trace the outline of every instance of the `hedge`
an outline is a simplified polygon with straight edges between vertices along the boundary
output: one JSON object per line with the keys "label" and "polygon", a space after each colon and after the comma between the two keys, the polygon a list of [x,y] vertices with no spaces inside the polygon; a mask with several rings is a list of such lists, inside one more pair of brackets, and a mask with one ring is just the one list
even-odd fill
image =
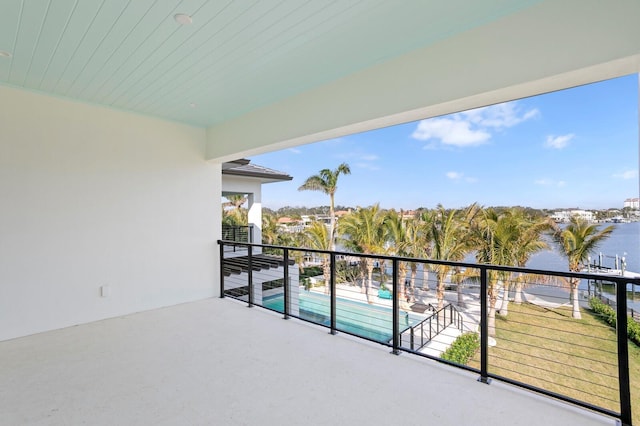
{"label": "hedge", "polygon": [[[600,299],[593,297],[589,300],[589,304],[592,310],[602,318],[602,320],[614,328],[616,328],[616,312],[612,307],[604,303]],[[627,327],[627,334],[629,339],[639,346],[640,346],[640,323],[638,323],[628,316]]]}
{"label": "hedge", "polygon": [[471,358],[475,355],[480,346],[480,342],[478,334],[474,333],[465,333],[458,337],[446,351],[442,354],[440,358],[460,364],[467,364]]}

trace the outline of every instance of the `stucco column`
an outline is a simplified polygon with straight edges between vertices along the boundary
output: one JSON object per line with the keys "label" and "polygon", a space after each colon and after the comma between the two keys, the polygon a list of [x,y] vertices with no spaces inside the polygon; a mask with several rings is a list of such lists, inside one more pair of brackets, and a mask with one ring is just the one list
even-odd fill
{"label": "stucco column", "polygon": [[[253,232],[253,242],[258,244],[262,244],[262,234],[261,230],[262,226],[262,217],[261,210],[262,212],[261,201],[261,192],[248,193],[248,224],[252,226]],[[257,246],[254,250],[255,253],[261,253],[262,249]]]}

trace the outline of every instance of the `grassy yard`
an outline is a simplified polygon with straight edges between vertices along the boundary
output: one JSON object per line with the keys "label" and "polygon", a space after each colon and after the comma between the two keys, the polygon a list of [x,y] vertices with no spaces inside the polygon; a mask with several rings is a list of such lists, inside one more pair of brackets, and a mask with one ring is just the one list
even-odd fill
{"label": "grassy yard", "polygon": [[[489,372],[526,383],[619,412],[615,331],[587,310],[583,308],[581,321],[572,319],[570,308],[549,309],[529,304],[517,305],[511,303],[508,318],[496,315],[497,345],[489,350]],[[631,342],[629,346],[630,358],[631,392],[634,424],[640,425],[640,348]],[[479,368],[479,354],[476,355],[469,365]]]}

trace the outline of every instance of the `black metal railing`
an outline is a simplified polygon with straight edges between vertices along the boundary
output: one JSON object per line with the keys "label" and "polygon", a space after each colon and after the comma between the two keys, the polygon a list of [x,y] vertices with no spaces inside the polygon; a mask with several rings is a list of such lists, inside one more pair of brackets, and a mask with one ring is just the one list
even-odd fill
{"label": "black metal railing", "polygon": [[445,329],[452,325],[462,333],[464,330],[464,321],[462,316],[454,306],[453,304],[448,304],[437,310],[430,305],[434,312],[417,324],[403,330],[400,334],[401,345],[404,349],[407,344],[410,351],[419,351],[443,333]]}
{"label": "black metal railing", "polygon": [[[408,352],[477,373],[480,382],[489,383],[493,378],[617,418],[624,425],[633,425],[632,399],[627,331],[627,284],[640,285],[639,278],[541,270],[493,265],[338,252],[236,242],[220,240],[220,297],[227,296],[295,318],[325,327],[332,333],[346,333],[390,347],[392,353]],[[470,359],[456,363],[426,351],[425,342],[452,324],[456,327],[479,333],[480,349]],[[580,286],[595,279],[604,280],[615,287],[616,330],[610,327],[588,308],[587,292]],[[249,254],[240,261],[222,258],[226,245],[241,245]],[[640,398],[640,377],[634,377],[634,403]],[[428,306],[437,302],[446,305],[434,313]],[[261,254],[272,252],[281,256]],[[305,259],[315,259],[311,265]]]}
{"label": "black metal railing", "polygon": [[[229,242],[249,243],[253,243],[253,225],[244,226],[240,226],[222,225],[222,239]],[[236,251],[238,246],[230,244],[226,244],[227,251]]]}

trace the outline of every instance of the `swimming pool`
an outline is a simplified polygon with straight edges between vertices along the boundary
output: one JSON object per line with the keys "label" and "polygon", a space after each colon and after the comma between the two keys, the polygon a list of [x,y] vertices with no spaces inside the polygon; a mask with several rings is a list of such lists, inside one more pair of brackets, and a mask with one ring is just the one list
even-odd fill
{"label": "swimming pool", "polygon": [[[392,310],[388,308],[359,302],[337,297],[336,310],[336,326],[338,330],[386,343],[392,339]],[[302,291],[299,295],[299,302],[300,318],[330,327],[330,296],[324,294]],[[263,298],[263,306],[279,312],[284,312],[284,296],[280,294]],[[410,313],[400,312],[400,331],[420,322],[424,318]]]}

